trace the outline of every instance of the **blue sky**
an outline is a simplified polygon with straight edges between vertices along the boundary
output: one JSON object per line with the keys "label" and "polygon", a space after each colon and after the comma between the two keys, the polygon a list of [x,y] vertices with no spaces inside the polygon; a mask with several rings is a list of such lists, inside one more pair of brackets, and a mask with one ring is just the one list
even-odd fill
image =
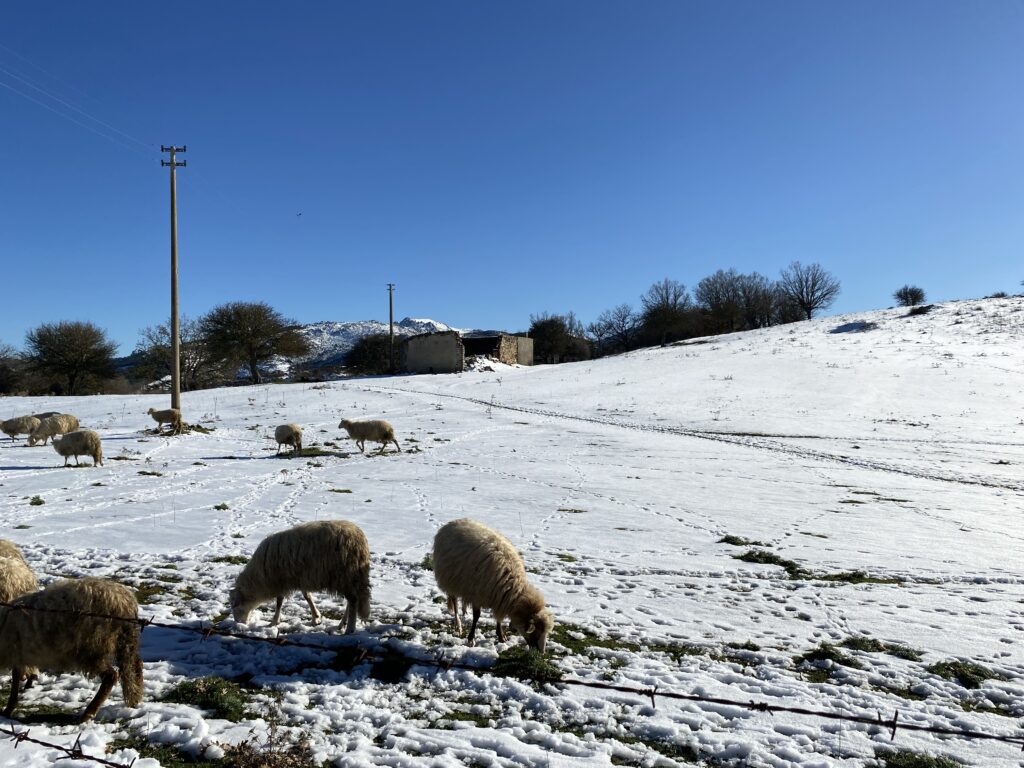
{"label": "blue sky", "polygon": [[5,284],[0,341],[21,347],[27,329],[59,319],[91,319],[130,352],[140,329],[168,317],[168,178],[160,163],[159,144],[186,144],[188,166],[178,173],[182,309],[192,317],[229,300],[261,300],[300,321],[387,318],[386,282],[396,282],[396,316],[431,317],[458,326],[525,329],[531,313],[573,311],[585,322],[620,302],[635,303],[651,283],[667,276],[689,285],[722,267],[774,276],[791,261],[819,262],[843,282],[835,313],[889,306],[893,289],[912,282],[938,301],[1020,290],[1024,244],[1024,3],[988,2],[515,2],[230,3],[24,2],[5,4],[0,35],[0,281]]}

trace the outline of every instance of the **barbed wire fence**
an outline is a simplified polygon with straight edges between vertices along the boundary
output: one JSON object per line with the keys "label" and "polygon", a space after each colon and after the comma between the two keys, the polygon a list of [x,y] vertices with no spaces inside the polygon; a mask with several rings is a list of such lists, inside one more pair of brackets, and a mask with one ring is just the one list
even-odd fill
{"label": "barbed wire fence", "polygon": [[[446,671],[455,669],[477,675],[518,676],[499,672],[492,667],[443,658],[443,653],[433,657],[411,655],[389,646],[382,650],[365,648],[350,642],[327,644],[299,638],[271,637],[236,631],[202,622],[197,626],[164,622],[151,618],[127,617],[79,610],[32,607],[0,601],[0,607],[11,610],[69,614],[79,618],[91,618],[136,624],[142,631],[150,627],[195,634],[205,641],[217,637],[268,644],[276,647],[309,649],[335,654],[333,669],[349,672],[362,663],[371,663],[371,677],[396,683],[416,665]],[[552,674],[524,678],[538,684],[575,686],[634,695],[649,700],[654,709],[659,699],[732,707],[743,710],[770,714],[781,713],[838,721],[886,730],[893,741],[900,730],[969,740],[997,742],[1020,747],[1024,753],[1024,734],[994,733],[974,729],[915,723],[900,719],[900,708],[895,709],[890,717],[878,711],[872,715],[850,713],[750,700],[743,700],[643,686],[624,685],[583,679],[569,675]],[[7,735],[18,744],[31,743],[54,749],[73,759],[85,760],[113,768],[130,768],[130,764],[116,763],[100,757],[85,754],[80,745],[81,734],[71,747],[29,737],[29,730],[17,731],[13,725],[0,726],[0,734]]]}

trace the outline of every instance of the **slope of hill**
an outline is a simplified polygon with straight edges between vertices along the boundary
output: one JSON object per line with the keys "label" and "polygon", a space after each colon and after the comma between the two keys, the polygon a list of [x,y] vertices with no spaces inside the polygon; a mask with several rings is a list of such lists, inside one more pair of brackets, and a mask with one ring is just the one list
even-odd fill
{"label": "slope of hill", "polygon": [[[584,680],[874,717],[899,712],[899,723],[1017,736],[1024,709],[1024,576],[1021,569],[1024,444],[1024,298],[938,304],[926,315],[886,310],[706,339],[591,362],[449,375],[355,379],[327,384],[244,387],[184,394],[185,419],[213,430],[174,438],[150,435],[146,408],[165,404],[165,396],[2,399],[2,416],[56,409],[71,412],[104,437],[105,467],[67,470],[51,448],[0,442],[0,537],[18,542],[41,580],[88,574],[114,578],[142,589],[144,616],[194,628],[214,620],[230,631],[460,661],[481,671],[414,666],[392,678],[365,661],[346,672],[329,652],[152,628],[143,633],[146,699],[138,709],[125,708],[116,690],[95,723],[81,729],[61,725],[44,712],[80,710],[98,683],[76,675],[48,676],[23,695],[25,713],[40,712],[32,736],[71,745],[80,731],[85,749],[126,765],[136,754],[123,737],[218,756],[224,745],[268,734],[270,716],[281,722],[276,737],[308,738],[316,764],[331,758],[339,765],[683,765],[864,768],[895,748],[985,766],[1016,765],[1020,746],[963,739],[882,727],[708,703],[644,697],[571,685],[533,685],[485,671],[523,642],[498,643],[486,610],[474,649],[456,635],[425,558],[440,524],[470,516],[503,531],[518,549],[557,619],[547,655],[562,673]],[[242,627],[227,619],[232,581],[264,535],[299,522],[327,518],[351,519],[365,530],[373,551],[372,620],[349,639],[336,634],[345,601],[319,594],[327,622],[314,627],[304,600],[288,595],[281,627],[270,628],[271,602]],[[181,682],[208,675],[245,680],[250,713],[225,719],[208,710],[159,700]],[[394,423],[404,452],[361,455],[336,427],[341,417],[384,417]],[[273,427],[292,420],[306,427],[307,457],[275,458]],[[0,766],[49,766],[57,754],[42,747],[2,742]]]}

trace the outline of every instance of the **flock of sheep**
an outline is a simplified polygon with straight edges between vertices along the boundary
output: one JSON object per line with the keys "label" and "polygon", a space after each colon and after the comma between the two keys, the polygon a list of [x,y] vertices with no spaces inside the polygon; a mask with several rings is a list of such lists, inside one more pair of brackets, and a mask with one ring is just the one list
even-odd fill
{"label": "flock of sheep", "polygon": [[[143,693],[138,606],[132,591],[120,584],[91,577],[57,581],[40,590],[37,579],[18,547],[0,538],[0,609],[0,669],[12,669],[10,695],[2,716],[12,717],[24,682],[28,688],[42,669],[57,672],[78,672],[100,677],[102,685],[78,719],[81,723],[93,718],[119,678],[126,705],[138,706]],[[229,596],[234,621],[245,625],[254,609],[273,598],[276,602],[272,625],[278,625],[285,596],[299,590],[310,607],[314,625],[322,618],[310,593],[326,592],[346,598],[346,609],[342,623],[346,635],[355,631],[357,619],[370,620],[370,548],[363,530],[347,520],[307,522],[265,537],[237,578]],[[474,520],[464,518],[447,523],[438,530],[433,543],[433,565],[436,581],[454,615],[456,633],[462,635],[460,611],[473,610],[467,643],[472,647],[481,609],[492,610],[499,642],[507,640],[503,621],[524,637],[529,647],[543,653],[554,622],[541,593],[528,581],[521,555],[503,535]],[[99,436],[91,430],[79,430],[76,417],[52,413],[0,421],[0,429],[12,438],[28,433],[30,446],[51,436],[56,451],[63,456],[92,455],[95,464],[103,465]],[[343,420],[340,424],[363,452],[366,440],[380,443],[380,453],[391,442],[401,451],[389,422]],[[279,452],[283,444],[302,451],[302,428],[288,423],[274,430]],[[181,413],[176,409],[148,410],[158,427],[165,423],[181,428]]]}

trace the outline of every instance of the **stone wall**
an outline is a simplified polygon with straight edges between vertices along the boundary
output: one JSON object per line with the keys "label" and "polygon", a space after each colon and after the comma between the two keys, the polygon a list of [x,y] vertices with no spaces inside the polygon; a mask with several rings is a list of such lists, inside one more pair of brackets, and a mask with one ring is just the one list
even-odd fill
{"label": "stone wall", "polygon": [[401,351],[402,371],[408,373],[445,373],[462,372],[464,368],[464,349],[458,333],[453,330],[439,333],[425,334],[410,337],[403,342]]}

